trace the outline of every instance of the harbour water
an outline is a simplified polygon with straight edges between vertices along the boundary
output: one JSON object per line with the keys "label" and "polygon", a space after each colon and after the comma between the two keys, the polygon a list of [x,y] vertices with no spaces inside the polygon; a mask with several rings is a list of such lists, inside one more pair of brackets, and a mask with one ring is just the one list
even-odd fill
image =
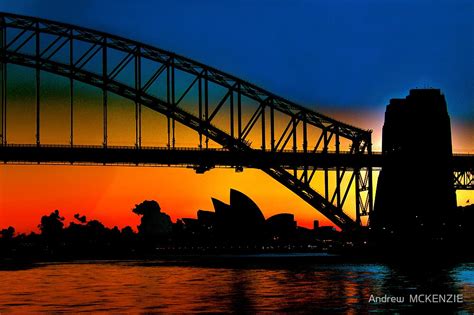
{"label": "harbour water", "polygon": [[[471,314],[474,310],[474,263],[465,263],[447,266],[415,265],[398,266],[385,264],[339,263],[322,263],[298,260],[294,262],[273,263],[268,259],[264,261],[254,260],[233,263],[231,258],[229,263],[198,263],[178,261],[83,261],[63,263],[43,263],[17,268],[11,265],[0,269],[0,283],[2,290],[0,297],[0,314],[17,313],[99,312],[128,313],[234,312],[239,313],[274,312],[325,313],[360,313],[386,311],[403,311],[408,309],[441,311]],[[457,295],[462,297],[462,303],[409,302],[410,295],[423,298],[423,294],[440,294],[444,296]],[[404,297],[405,302],[373,302],[370,297]]]}

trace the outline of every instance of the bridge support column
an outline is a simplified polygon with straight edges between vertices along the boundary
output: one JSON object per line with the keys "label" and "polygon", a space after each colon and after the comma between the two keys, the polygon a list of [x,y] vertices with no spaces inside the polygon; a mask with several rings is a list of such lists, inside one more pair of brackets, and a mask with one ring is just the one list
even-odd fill
{"label": "bridge support column", "polygon": [[[378,179],[375,206],[371,219],[371,225],[378,241],[383,242],[383,246],[390,242],[395,248],[401,245],[420,247],[431,244],[441,244],[439,241],[457,238],[458,224],[462,219],[456,218],[456,198],[453,183],[452,144],[450,119],[447,109],[446,99],[439,89],[412,89],[407,97],[402,99],[391,99],[386,108],[382,137],[383,166]],[[423,183],[412,179],[415,173],[418,178],[423,179]],[[427,160],[436,167],[426,167]]]}

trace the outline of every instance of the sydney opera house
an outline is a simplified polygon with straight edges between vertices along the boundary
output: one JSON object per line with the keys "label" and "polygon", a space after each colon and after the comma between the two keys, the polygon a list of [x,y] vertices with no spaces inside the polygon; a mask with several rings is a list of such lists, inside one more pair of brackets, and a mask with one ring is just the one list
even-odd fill
{"label": "sydney opera house", "polygon": [[[261,211],[254,201],[244,194],[234,189],[230,189],[230,203],[228,204],[218,199],[212,198],[212,202],[214,207],[214,211],[199,210],[197,213],[197,219],[187,218],[182,219],[182,226],[183,232],[187,232],[188,236],[195,236],[195,239],[210,240],[215,240],[236,243],[253,243],[261,241],[303,241],[314,240],[319,231],[320,235],[327,232],[325,228],[317,226],[314,230],[298,227],[293,214],[287,213],[283,213],[277,214],[266,219]],[[331,228],[331,232],[336,232]]]}

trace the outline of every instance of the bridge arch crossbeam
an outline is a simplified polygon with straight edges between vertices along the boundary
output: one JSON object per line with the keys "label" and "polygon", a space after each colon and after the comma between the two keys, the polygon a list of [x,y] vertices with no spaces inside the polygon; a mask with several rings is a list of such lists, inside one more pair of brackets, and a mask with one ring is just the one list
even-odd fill
{"label": "bridge arch crossbeam", "polygon": [[[303,150],[308,151],[306,135],[307,126],[311,125],[322,130],[314,150],[327,151],[329,143],[334,140],[337,154],[341,137],[352,142],[350,154],[371,154],[370,133],[337,121],[297,105],[244,81],[181,56],[139,43],[110,35],[60,23],[26,17],[21,17],[8,14],[0,14],[1,33],[1,58],[2,64],[12,63],[36,69],[38,81],[40,71],[46,71],[69,78],[75,80],[100,88],[104,93],[104,106],[106,110],[107,92],[111,92],[133,101],[139,106],[144,105],[164,115],[170,119],[175,120],[210,138],[230,151],[243,152],[255,150],[246,140],[247,131],[251,130],[257,120],[261,120],[263,139],[265,134],[265,111],[267,107],[271,115],[277,111],[289,116],[290,122],[288,132],[281,135],[280,139],[281,147],[275,144],[273,121],[271,121],[271,151],[276,152],[285,149],[285,144],[291,139],[296,151],[297,124],[303,125]],[[259,104],[248,123],[243,124],[239,111],[238,136],[230,135],[213,125],[211,121],[213,116],[224,104],[226,95],[219,103],[210,116],[206,113],[205,117],[195,115],[178,106],[176,101],[174,75],[175,70],[181,70],[196,76],[192,84],[203,81],[207,87],[208,82],[213,82],[227,89],[233,100],[235,92],[239,100],[243,96],[253,99]],[[310,187],[312,175],[308,176],[309,171],[305,169],[300,177],[295,167],[293,175],[282,167],[275,166],[269,167],[262,166],[261,169],[301,197],[341,228],[352,229],[360,223],[358,215],[356,223],[343,212],[342,207],[349,188],[342,194],[340,184],[346,172],[345,167],[337,168],[337,188],[331,199],[322,196]],[[365,179],[360,175],[360,169],[354,170],[350,183],[354,182],[356,186],[357,214],[368,212],[360,207],[371,210],[372,200],[370,187],[372,170],[368,168]],[[141,81],[140,66],[144,58],[160,62],[161,66],[144,85]],[[166,73],[167,92],[164,100],[145,91],[162,73]],[[128,85],[120,82],[115,79],[128,63],[135,59],[135,85]],[[111,71],[107,67],[107,54],[110,49],[117,49],[127,54]],[[86,70],[86,65],[94,56],[102,54],[102,71],[95,72]],[[73,42],[82,41],[90,44],[89,49],[74,59],[73,55],[74,47]],[[69,44],[70,50],[69,63],[55,60],[55,53]],[[43,48],[41,42],[41,34],[52,34],[57,37]],[[2,143],[6,143],[6,120],[2,115]],[[6,32],[10,27],[17,30],[14,37],[9,39]],[[25,53],[22,49],[33,42],[33,52]],[[37,144],[40,145],[39,130],[39,118],[37,118]],[[2,79],[6,79],[6,67],[2,65]],[[104,133],[104,146],[107,142],[106,127]],[[365,197],[361,197],[360,191],[368,191]],[[37,117],[39,117],[39,97],[38,100]],[[199,95],[200,113],[202,100]],[[182,95],[187,93],[189,86]],[[265,150],[264,144],[261,149]]]}

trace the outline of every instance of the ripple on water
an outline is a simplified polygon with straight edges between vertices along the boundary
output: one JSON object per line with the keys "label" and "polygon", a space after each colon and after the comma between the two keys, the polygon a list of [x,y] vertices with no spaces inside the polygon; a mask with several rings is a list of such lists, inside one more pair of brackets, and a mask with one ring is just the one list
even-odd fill
{"label": "ripple on water", "polygon": [[474,264],[464,264],[448,270],[433,271],[411,270],[376,264],[348,264],[320,265],[310,264],[285,268],[280,266],[273,268],[258,266],[234,268],[173,265],[150,262],[108,262],[104,263],[92,262],[82,263],[44,264],[39,268],[10,271],[0,271],[0,284],[4,289],[0,297],[0,313],[11,311],[18,313],[55,312],[86,312],[141,313],[158,312],[169,313],[202,312],[326,312],[353,313],[379,311],[403,311],[411,305],[394,305],[372,304],[368,302],[370,295],[404,295],[443,288],[446,292],[463,294],[466,301],[463,305],[452,305],[450,310],[474,312]]}

